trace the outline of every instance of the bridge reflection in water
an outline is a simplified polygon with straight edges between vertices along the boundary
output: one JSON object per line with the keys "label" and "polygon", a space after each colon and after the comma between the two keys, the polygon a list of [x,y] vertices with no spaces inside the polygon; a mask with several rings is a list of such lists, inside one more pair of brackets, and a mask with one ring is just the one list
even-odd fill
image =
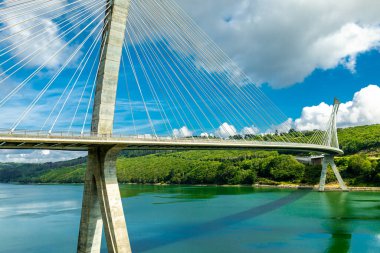
{"label": "bridge reflection in water", "polygon": [[310,192],[309,190],[300,190],[298,191],[294,191],[283,197],[262,205],[256,206],[250,209],[230,215],[197,225],[184,227],[182,226],[177,226],[173,228],[168,228],[161,234],[153,239],[146,239],[138,241],[133,245],[138,252],[143,252],[151,250],[155,248],[179,242],[180,241],[203,236],[224,229],[229,226],[240,223],[277,210],[298,200]]}
{"label": "bridge reflection in water", "polygon": [[331,236],[329,245],[325,252],[328,253],[346,253],[350,251],[350,246],[352,235],[353,227],[352,220],[355,219],[355,213],[353,213],[353,209],[350,204],[348,196],[348,193],[328,193],[323,195],[323,198],[327,205],[329,210],[326,218],[327,220],[324,226],[326,228],[327,232],[331,233]]}

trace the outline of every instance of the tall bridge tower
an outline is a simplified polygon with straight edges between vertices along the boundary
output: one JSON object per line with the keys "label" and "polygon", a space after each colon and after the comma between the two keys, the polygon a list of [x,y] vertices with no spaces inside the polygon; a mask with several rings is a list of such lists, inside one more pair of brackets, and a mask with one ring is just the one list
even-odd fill
{"label": "tall bridge tower", "polygon": [[[339,100],[335,98],[331,115],[328,123],[328,127],[326,132],[325,141],[326,141],[325,145],[330,147],[339,148],[339,143],[337,133],[336,119],[340,104]],[[326,177],[328,166],[330,165],[338,181],[339,185],[342,190],[347,191],[348,189],[344,182],[334,161],[334,155],[329,154],[325,154],[322,163],[322,169],[319,186],[319,191],[324,191],[325,187]]]}
{"label": "tall bridge tower", "polygon": [[[106,237],[108,252],[131,252],[131,248],[128,236],[127,230],[116,173],[116,158],[120,150],[117,146],[99,145],[89,148],[88,154],[88,163],[86,172],[82,208],[78,245],[77,251],[81,253],[94,252],[100,252],[102,232],[103,226],[104,228]],[[105,28],[102,37],[102,43],[100,61],[100,66],[97,74],[96,85],[96,90],[92,118],[91,133],[96,136],[111,135],[113,128],[114,114],[119,70],[128,13],[128,8],[130,4],[130,0],[106,0],[110,7],[107,11],[104,23]]]}

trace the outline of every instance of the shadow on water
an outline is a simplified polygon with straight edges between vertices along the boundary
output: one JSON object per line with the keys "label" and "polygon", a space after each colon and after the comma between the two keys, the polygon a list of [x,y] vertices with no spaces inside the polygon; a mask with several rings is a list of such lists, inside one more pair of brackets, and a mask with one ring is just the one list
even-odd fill
{"label": "shadow on water", "polygon": [[139,196],[139,195],[148,193],[149,194],[154,193],[162,199],[185,200],[194,200],[211,199],[216,196],[223,195],[236,195],[251,194],[257,192],[261,192],[280,191],[274,188],[272,189],[268,188],[264,189],[255,188],[247,186],[237,187],[213,186],[189,186],[179,185],[181,186],[173,185],[120,185],[121,198],[126,198]]}
{"label": "shadow on water", "polygon": [[349,252],[350,248],[352,233],[351,223],[350,219],[353,215],[353,210],[349,203],[348,199],[349,193],[345,192],[340,193],[328,193],[323,196],[325,200],[329,210],[330,218],[327,224],[326,223],[326,228],[331,235],[330,241],[327,248],[325,252],[328,253],[345,253]]}
{"label": "shadow on water", "polygon": [[223,228],[246,220],[251,219],[275,210],[292,203],[303,197],[311,191],[307,190],[297,190],[299,191],[294,191],[284,197],[263,205],[251,208],[245,211],[219,218],[212,221],[197,225],[192,225],[172,228],[166,229],[160,236],[156,236],[153,238],[140,240],[133,243],[133,249],[138,252],[144,252],[156,248],[178,242],[179,241],[201,236],[218,230]]}

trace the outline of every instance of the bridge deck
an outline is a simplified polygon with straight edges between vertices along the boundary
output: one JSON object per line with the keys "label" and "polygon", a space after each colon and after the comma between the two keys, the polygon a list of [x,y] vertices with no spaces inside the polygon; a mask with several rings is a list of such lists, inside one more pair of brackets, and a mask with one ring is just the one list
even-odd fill
{"label": "bridge deck", "polygon": [[210,150],[221,149],[251,149],[274,150],[290,150],[308,152],[316,152],[324,154],[343,154],[342,150],[332,147],[313,144],[303,143],[270,142],[258,141],[236,140],[207,139],[187,138],[176,139],[172,138],[154,138],[132,137],[98,136],[79,136],[41,135],[19,134],[0,134],[0,149],[39,149],[60,150],[85,151],[92,147],[103,145],[107,145],[118,146],[124,149],[163,149],[174,150],[181,149],[185,150],[196,149]]}

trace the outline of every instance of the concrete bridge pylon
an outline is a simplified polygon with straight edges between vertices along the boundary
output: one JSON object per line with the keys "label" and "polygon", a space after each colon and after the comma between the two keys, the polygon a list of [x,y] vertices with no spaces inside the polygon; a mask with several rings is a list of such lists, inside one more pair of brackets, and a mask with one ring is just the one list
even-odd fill
{"label": "concrete bridge pylon", "polygon": [[[131,252],[131,248],[128,236],[127,229],[116,173],[116,162],[117,156],[120,150],[117,146],[107,145],[96,145],[90,148],[89,147],[87,167],[85,178],[80,228],[78,241],[77,252],[82,253],[96,253],[100,252],[102,233],[104,227],[107,244],[108,252],[123,253]],[[116,94],[121,57],[130,0],[107,0],[107,4],[111,7],[107,9],[104,24],[105,28],[102,37],[102,42],[100,62],[96,80],[96,88],[92,119],[91,131],[92,135],[111,135],[113,128]]]}
{"label": "concrete bridge pylon", "polygon": [[[319,187],[319,191],[324,191],[325,188],[326,178],[328,166],[332,166],[331,167],[338,181],[340,187],[343,191],[347,191],[348,189],[344,182],[334,161],[334,155],[329,154],[325,154],[322,163],[322,169],[320,179]],[[326,141],[325,145],[330,147],[339,148],[339,143],[338,139],[336,122],[337,120],[337,115],[339,108],[340,104],[339,100],[335,98],[334,101],[332,113],[330,119],[328,123],[328,127],[326,133]]]}

